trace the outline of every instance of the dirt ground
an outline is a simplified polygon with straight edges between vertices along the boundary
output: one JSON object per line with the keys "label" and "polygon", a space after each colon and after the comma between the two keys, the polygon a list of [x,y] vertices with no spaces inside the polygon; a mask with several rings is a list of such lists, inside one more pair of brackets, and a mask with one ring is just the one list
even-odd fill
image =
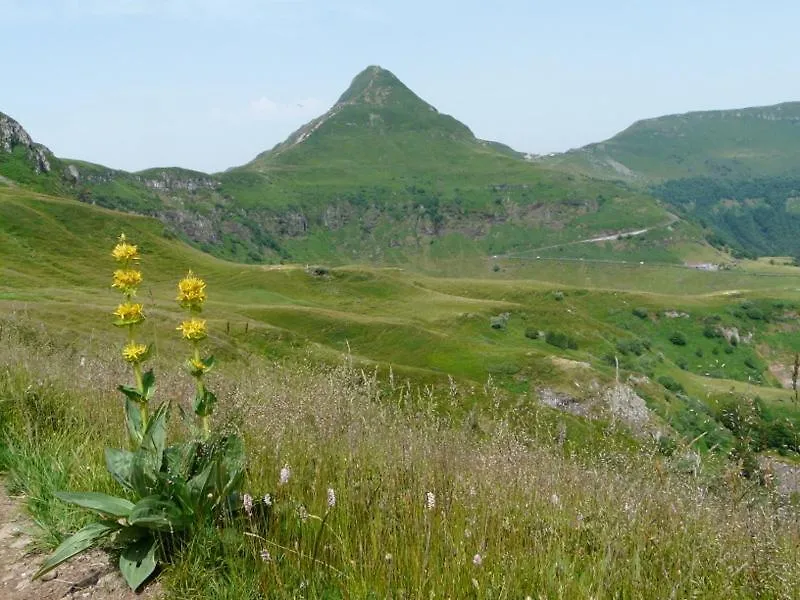
{"label": "dirt ground", "polygon": [[152,585],[139,594],[134,594],[111,564],[107,555],[97,551],[88,552],[74,558],[44,576],[45,581],[31,581],[31,577],[44,559],[46,555],[30,553],[33,525],[24,513],[22,499],[10,497],[0,481],[0,600],[79,600],[153,600],[162,597],[157,585]]}

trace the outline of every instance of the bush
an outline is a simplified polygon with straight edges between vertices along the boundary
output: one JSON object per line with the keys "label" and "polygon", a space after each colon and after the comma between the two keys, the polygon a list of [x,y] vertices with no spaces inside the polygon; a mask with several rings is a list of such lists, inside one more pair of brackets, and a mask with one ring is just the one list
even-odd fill
{"label": "bush", "polygon": [[535,340],[539,338],[539,330],[535,328],[531,327],[527,327],[529,328],[526,328],[525,333],[524,332],[525,337],[530,339]]}
{"label": "bush", "polygon": [[687,344],[687,339],[685,335],[681,332],[675,332],[669,337],[669,341],[675,345],[684,346]]}
{"label": "bush", "polygon": [[621,341],[616,344],[616,347],[619,352],[624,355],[633,354],[640,357],[645,351],[648,344],[640,340],[628,340],[626,341]]}
{"label": "bush", "polygon": [[547,331],[545,337],[546,343],[562,349],[570,349],[577,350],[578,346],[577,341],[569,335],[559,332]]}
{"label": "bush", "polygon": [[704,327],[703,332],[704,337],[711,339],[720,338],[722,335],[720,331],[714,326],[709,324]]}
{"label": "bush", "polygon": [[553,298],[557,301],[562,301],[565,297],[564,293],[560,291],[557,291],[553,293]]}
{"label": "bush", "polygon": [[763,311],[757,307],[751,307],[746,310],[746,313],[749,318],[753,320],[764,320],[765,316]]}
{"label": "bush", "polygon": [[648,317],[648,313],[647,309],[643,308],[635,308],[632,310],[632,314],[637,317],[642,319],[646,319]]}
{"label": "bush", "polygon": [[668,375],[660,376],[657,381],[664,387],[668,390],[674,393],[681,393],[685,391],[681,383],[676,380],[672,377]]}

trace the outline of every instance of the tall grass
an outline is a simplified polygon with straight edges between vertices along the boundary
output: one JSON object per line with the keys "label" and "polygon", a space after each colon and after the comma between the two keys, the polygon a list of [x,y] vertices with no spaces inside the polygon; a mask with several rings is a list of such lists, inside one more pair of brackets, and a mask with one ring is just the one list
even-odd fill
{"label": "tall grass", "polygon": [[[483,410],[450,410],[470,399],[456,388],[440,398],[406,386],[388,384],[348,364],[322,369],[310,364],[272,365],[253,357],[222,365],[212,381],[221,398],[217,426],[236,429],[246,436],[249,459],[246,488],[254,501],[250,510],[243,510],[222,530],[209,530],[179,550],[177,561],[161,575],[169,597],[190,599],[329,598],[800,598],[800,531],[797,508],[752,487],[731,472],[716,478],[681,474],[674,463],[643,448],[636,452],[618,448],[610,435],[608,446],[583,454],[567,450],[551,420],[529,409],[502,409],[499,401]],[[80,515],[51,500],[56,489],[94,490],[112,487],[104,473],[102,448],[125,439],[114,388],[123,367],[98,356],[83,357],[72,349],[41,342],[47,335],[17,325],[3,327],[0,336],[0,464],[14,490],[26,494],[31,512],[44,529],[43,543],[55,544],[54,532],[79,525]],[[191,393],[175,365],[159,364],[164,390],[176,390],[175,402],[185,402]],[[288,480],[281,484],[281,469],[288,468]]]}

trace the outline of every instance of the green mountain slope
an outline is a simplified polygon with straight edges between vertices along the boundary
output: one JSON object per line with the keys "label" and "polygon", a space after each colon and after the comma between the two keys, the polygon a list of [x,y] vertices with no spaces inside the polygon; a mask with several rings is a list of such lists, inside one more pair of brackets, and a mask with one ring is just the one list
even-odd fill
{"label": "green mountain slope", "polygon": [[580,173],[606,180],[624,180],[645,190],[672,206],[676,213],[705,227],[707,239],[718,247],[726,246],[743,256],[761,255],[800,256],[800,102],[794,102],[772,106],[671,115],[638,122],[610,139],[543,160],[544,164],[570,172]]}
{"label": "green mountain slope", "polygon": [[548,163],[598,177],[639,181],[647,181],[706,176],[739,179],[757,176],[800,175],[800,101],[771,106],[717,111],[694,112],[639,121],[610,139],[546,159]]}
{"label": "green mountain slope", "polygon": [[[478,278],[432,277],[401,269],[341,268],[323,270],[286,266],[243,265],[219,260],[166,236],[164,225],[156,220],[18,189],[0,188],[0,327],[6,319],[44,326],[69,338],[71,344],[91,343],[99,330],[111,341],[110,314],[120,297],[109,286],[113,264],[109,250],[121,230],[142,247],[145,282],[139,293],[148,313],[147,331],[163,349],[178,343],[174,325],[183,315],[174,300],[176,280],[191,268],[208,280],[210,299],[203,316],[209,320],[217,353],[223,357],[252,353],[294,360],[340,361],[346,355],[361,364],[387,368],[418,383],[448,386],[448,377],[477,389],[489,378],[516,397],[535,397],[541,389],[555,390],[578,404],[596,402],[599,388],[614,382],[615,355],[624,375],[637,374],[636,389],[655,413],[689,440],[705,432],[705,443],[728,447],[733,437],[720,423],[715,398],[731,399],[731,390],[752,395],[756,389],[769,409],[797,420],[797,410],[784,403],[790,392],[769,386],[777,383],[768,365],[791,365],[791,352],[799,347],[796,321],[798,270],[764,265],[758,273],[741,270],[712,273],[674,266],[556,261],[543,260],[524,273],[514,261],[501,261],[503,269]],[[685,387],[686,394],[667,393],[663,381],[677,390]],[[735,333],[739,344],[727,341]]]}
{"label": "green mountain slope", "polygon": [[[476,139],[469,128],[423,101],[387,70],[371,66],[357,76],[332,109],[247,165],[212,175],[177,169],[154,169],[132,174],[78,161],[58,161],[47,177],[26,179],[23,184],[39,191],[69,195],[97,205],[150,215],[163,221],[178,236],[215,255],[244,262],[279,261],[431,265],[444,260],[472,259],[664,224],[671,218],[652,197],[628,187],[533,165],[505,145]],[[667,249],[668,260],[679,260],[678,254]]]}

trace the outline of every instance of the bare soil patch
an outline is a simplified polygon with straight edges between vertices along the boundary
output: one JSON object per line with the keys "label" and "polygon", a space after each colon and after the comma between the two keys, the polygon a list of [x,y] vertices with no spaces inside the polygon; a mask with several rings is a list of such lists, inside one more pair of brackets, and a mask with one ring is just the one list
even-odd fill
{"label": "bare soil patch", "polygon": [[10,497],[0,481],[0,597],[4,600],[61,600],[153,600],[162,597],[158,585],[153,585],[138,594],[132,592],[112,564],[108,555],[99,551],[92,551],[76,557],[44,576],[44,580],[31,581],[31,577],[45,558],[44,554],[31,552],[34,525],[24,512],[23,499]]}

